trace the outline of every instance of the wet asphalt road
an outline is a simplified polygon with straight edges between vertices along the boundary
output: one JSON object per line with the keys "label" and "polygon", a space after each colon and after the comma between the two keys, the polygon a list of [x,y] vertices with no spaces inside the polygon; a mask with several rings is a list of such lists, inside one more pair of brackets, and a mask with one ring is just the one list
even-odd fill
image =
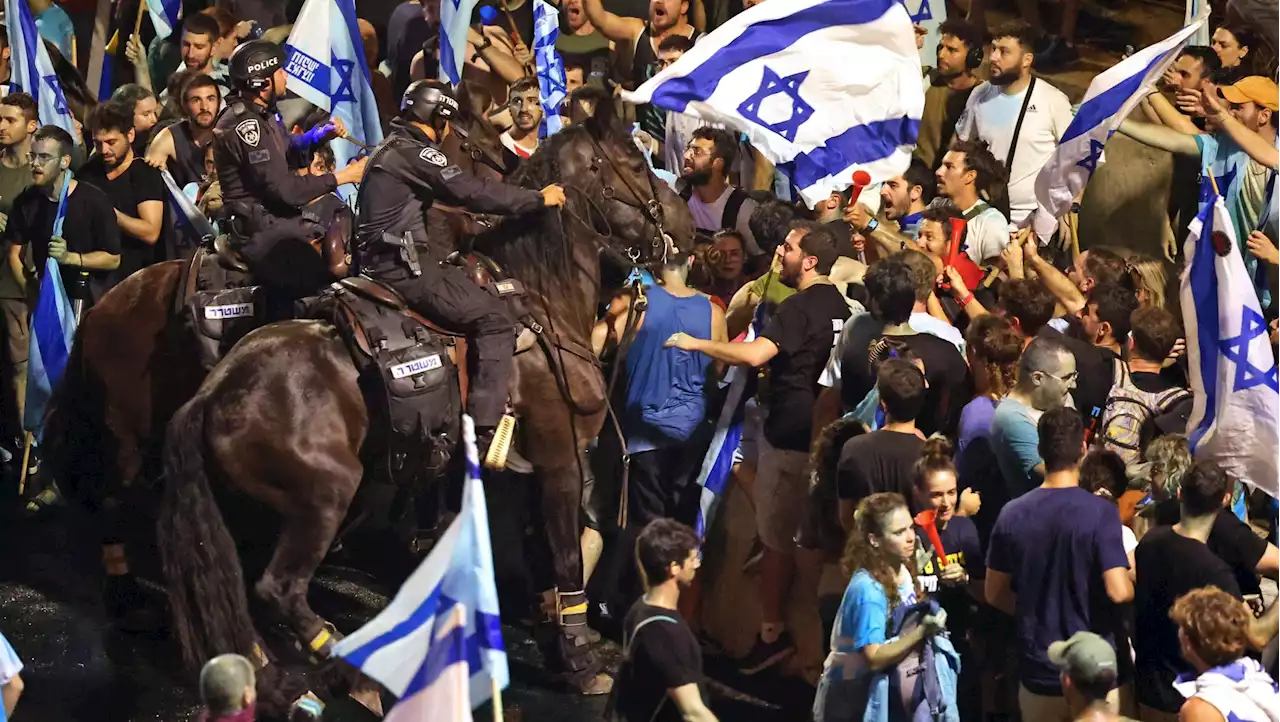
{"label": "wet asphalt road", "polygon": [[[194,719],[198,704],[192,676],[182,670],[176,647],[163,631],[143,634],[119,632],[109,624],[101,599],[100,547],[87,531],[88,520],[77,508],[54,508],[31,520],[22,516],[11,469],[0,478],[0,629],[23,660],[26,689],[13,719],[17,722],[145,722],[183,722]],[[604,698],[584,698],[559,691],[543,671],[541,659],[525,626],[511,623],[504,626],[513,682],[503,696],[508,720],[574,722],[601,719]],[[314,608],[343,631],[353,631],[385,605],[395,588],[356,569],[358,562],[328,560],[318,574],[309,597]],[[723,719],[767,722],[804,719],[813,689],[776,680],[733,681],[730,660],[707,658],[707,671],[733,687],[782,702],[768,703],[720,688],[711,705]],[[518,548],[521,496],[518,488],[491,497],[490,511],[504,620],[516,620],[528,589]],[[598,648],[609,664],[618,664],[618,646],[606,640]],[[490,710],[484,706],[475,712],[476,720],[491,720]],[[162,597],[159,588],[147,583],[156,600]]]}

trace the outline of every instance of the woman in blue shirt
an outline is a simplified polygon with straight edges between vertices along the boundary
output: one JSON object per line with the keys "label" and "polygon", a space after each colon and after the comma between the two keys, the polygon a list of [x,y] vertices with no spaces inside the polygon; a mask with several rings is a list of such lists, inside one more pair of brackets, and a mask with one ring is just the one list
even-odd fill
{"label": "woman in blue shirt", "polygon": [[892,670],[918,650],[926,638],[942,630],[946,617],[925,617],[924,622],[901,636],[890,636],[891,622],[896,610],[916,603],[920,592],[914,571],[916,532],[905,499],[897,493],[876,493],[860,501],[855,516],[855,526],[846,543],[842,567],[852,577],[844,593],[831,638],[831,651],[826,660],[813,709],[815,722],[875,719],[893,720],[906,715],[902,704],[893,702],[894,695],[872,693],[877,677]]}

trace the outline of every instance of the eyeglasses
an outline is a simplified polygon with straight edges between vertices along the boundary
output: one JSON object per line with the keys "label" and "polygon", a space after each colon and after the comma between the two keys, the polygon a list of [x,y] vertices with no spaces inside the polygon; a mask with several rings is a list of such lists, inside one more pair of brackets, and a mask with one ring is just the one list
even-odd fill
{"label": "eyeglasses", "polygon": [[44,153],[28,153],[26,157],[28,163],[35,165],[45,165],[52,161],[57,159],[60,156]]}
{"label": "eyeglasses", "polygon": [[713,151],[709,149],[691,145],[686,148],[685,154],[690,155],[696,158],[701,157],[705,157],[711,155]]}
{"label": "eyeglasses", "polygon": [[1064,376],[1059,376],[1045,371],[1041,371],[1042,374],[1052,377],[1065,384],[1070,384],[1075,382],[1078,377],[1078,371],[1074,371]]}

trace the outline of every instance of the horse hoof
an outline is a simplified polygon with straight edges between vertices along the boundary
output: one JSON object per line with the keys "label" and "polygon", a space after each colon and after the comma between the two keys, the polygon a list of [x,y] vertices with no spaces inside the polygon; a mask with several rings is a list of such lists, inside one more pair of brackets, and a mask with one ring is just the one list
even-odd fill
{"label": "horse hoof", "polygon": [[609,694],[613,688],[614,680],[611,676],[603,673],[577,680],[570,680],[568,686],[570,691],[581,696],[597,696]]}

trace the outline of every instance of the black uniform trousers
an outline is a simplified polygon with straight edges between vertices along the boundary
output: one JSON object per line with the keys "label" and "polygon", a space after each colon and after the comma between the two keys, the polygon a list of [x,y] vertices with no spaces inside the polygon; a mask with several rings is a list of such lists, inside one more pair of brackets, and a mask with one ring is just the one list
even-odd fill
{"label": "black uniform trousers", "polygon": [[411,308],[433,322],[446,328],[464,333],[469,338],[467,367],[471,370],[467,408],[478,428],[495,427],[505,412],[512,375],[512,359],[515,348],[515,324],[504,302],[473,282],[460,267],[425,262],[422,266],[422,275],[415,277],[399,266],[381,272],[365,269],[370,276],[389,285],[402,295]]}
{"label": "black uniform trousers", "polygon": [[293,300],[299,299],[316,294],[325,286],[335,280],[323,256],[309,242],[324,235],[324,227],[310,219],[300,218],[274,219],[270,224],[247,236],[237,233],[238,229],[233,225],[232,241],[257,281]]}

